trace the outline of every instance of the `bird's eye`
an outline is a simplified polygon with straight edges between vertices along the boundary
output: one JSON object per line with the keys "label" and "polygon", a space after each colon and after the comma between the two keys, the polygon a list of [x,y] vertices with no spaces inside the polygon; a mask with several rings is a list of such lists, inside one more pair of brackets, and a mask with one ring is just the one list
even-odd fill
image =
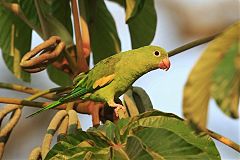
{"label": "bird's eye", "polygon": [[155,56],[159,57],[161,55],[159,51],[155,51],[154,54]]}

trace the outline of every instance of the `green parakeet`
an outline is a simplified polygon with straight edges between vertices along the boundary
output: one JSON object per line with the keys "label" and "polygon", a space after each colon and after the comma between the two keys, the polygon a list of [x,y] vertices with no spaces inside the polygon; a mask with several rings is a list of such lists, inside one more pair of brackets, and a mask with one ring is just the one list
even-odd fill
{"label": "green parakeet", "polygon": [[119,97],[126,92],[129,87],[140,77],[144,74],[148,72],[159,68],[168,70],[170,67],[170,63],[167,52],[162,48],[155,46],[146,46],[140,48],[116,54],[105,59],[96,64],[88,73],[82,73],[74,79],[78,81],[75,85],[73,90],[65,96],[45,107],[39,110],[28,116],[28,118],[41,112],[55,107],[61,104],[79,99],[86,100],[90,100],[107,103],[110,107],[122,107],[121,105],[114,102],[114,98],[115,99]]}

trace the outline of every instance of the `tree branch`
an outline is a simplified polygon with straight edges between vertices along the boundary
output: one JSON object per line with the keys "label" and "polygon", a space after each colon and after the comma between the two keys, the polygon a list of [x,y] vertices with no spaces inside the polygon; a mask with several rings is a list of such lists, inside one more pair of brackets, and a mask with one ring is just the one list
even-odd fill
{"label": "tree branch", "polygon": [[[10,98],[4,97],[0,97],[0,103],[13,104],[32,107],[42,108],[50,104],[52,102],[44,102],[30,101],[34,98],[32,96],[27,99]],[[102,103],[97,103],[90,101],[76,101],[77,106],[74,106],[74,110],[79,113],[86,114],[92,114],[93,112],[99,115],[99,110],[104,107],[104,104]],[[52,109],[63,110],[64,110],[68,107],[67,106],[66,104],[62,104]],[[42,92],[38,94],[42,94],[47,91],[42,91],[44,92]],[[33,95],[33,96],[37,96],[38,95]],[[30,98],[32,99],[30,100],[29,100]],[[104,114],[106,113],[102,113]],[[101,115],[103,116],[105,115]],[[93,103],[95,104],[92,104]]]}
{"label": "tree branch", "polygon": [[213,138],[217,140],[230,147],[238,152],[240,152],[240,145],[239,145],[231,140],[225,137],[214,132],[210,130],[205,131],[209,134],[207,135],[209,135]]}
{"label": "tree branch", "polygon": [[214,39],[222,33],[220,33],[207,37],[203,38],[193,41],[182,46],[168,52],[169,57],[176,55],[182,52],[190,49],[203,44],[213,40]]}
{"label": "tree branch", "polygon": [[86,60],[83,55],[83,48],[82,43],[81,30],[79,20],[78,8],[77,4],[77,0],[71,0],[72,10],[74,22],[74,27],[76,40],[77,56],[77,64],[81,65],[79,67],[81,72],[85,72],[89,70],[88,65]]}
{"label": "tree branch", "polygon": [[[6,83],[0,82],[0,88],[9,89],[9,90],[13,90],[29,94],[36,94],[40,92],[42,92],[42,90],[35,88],[33,88],[21,85],[16,84]],[[40,96],[51,100],[55,100],[58,96],[52,93],[50,93]],[[51,92],[63,91],[72,88],[70,87],[60,87],[56,88],[48,89],[52,91]]]}

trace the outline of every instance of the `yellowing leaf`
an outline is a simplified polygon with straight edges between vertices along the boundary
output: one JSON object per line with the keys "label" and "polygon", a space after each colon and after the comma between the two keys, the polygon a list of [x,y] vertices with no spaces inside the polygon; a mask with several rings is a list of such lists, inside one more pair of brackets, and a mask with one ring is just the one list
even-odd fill
{"label": "yellowing leaf", "polygon": [[212,41],[204,52],[201,57],[196,64],[190,74],[187,82],[184,89],[183,108],[184,116],[196,124],[201,127],[205,127],[207,122],[208,105],[210,97],[210,88],[212,84],[212,76],[216,68],[221,61],[228,52],[233,43],[239,40],[240,21],[230,27],[224,32],[214,40]]}
{"label": "yellowing leaf", "polygon": [[239,60],[240,56],[239,47],[239,42],[234,44],[233,44],[227,54],[217,67],[213,75],[213,80],[211,88],[211,94],[212,96],[215,100],[224,113],[234,118],[238,118],[239,117],[238,113],[240,86],[240,69],[236,67],[238,66],[240,62]]}

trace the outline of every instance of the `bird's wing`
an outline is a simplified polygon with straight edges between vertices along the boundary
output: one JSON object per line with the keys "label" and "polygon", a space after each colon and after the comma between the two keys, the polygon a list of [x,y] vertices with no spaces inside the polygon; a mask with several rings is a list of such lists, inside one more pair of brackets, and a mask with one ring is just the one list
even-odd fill
{"label": "bird's wing", "polygon": [[80,75],[76,77],[75,82],[77,81],[77,82],[74,88],[68,95],[61,98],[60,101],[65,102],[71,100],[71,99],[80,98],[86,94],[87,93],[93,93],[94,91],[107,85],[113,81],[115,76],[115,68],[116,64],[120,61],[121,57],[121,56],[114,55],[114,56],[108,58],[101,61],[97,64],[96,64],[94,68],[87,73],[81,74]]}

